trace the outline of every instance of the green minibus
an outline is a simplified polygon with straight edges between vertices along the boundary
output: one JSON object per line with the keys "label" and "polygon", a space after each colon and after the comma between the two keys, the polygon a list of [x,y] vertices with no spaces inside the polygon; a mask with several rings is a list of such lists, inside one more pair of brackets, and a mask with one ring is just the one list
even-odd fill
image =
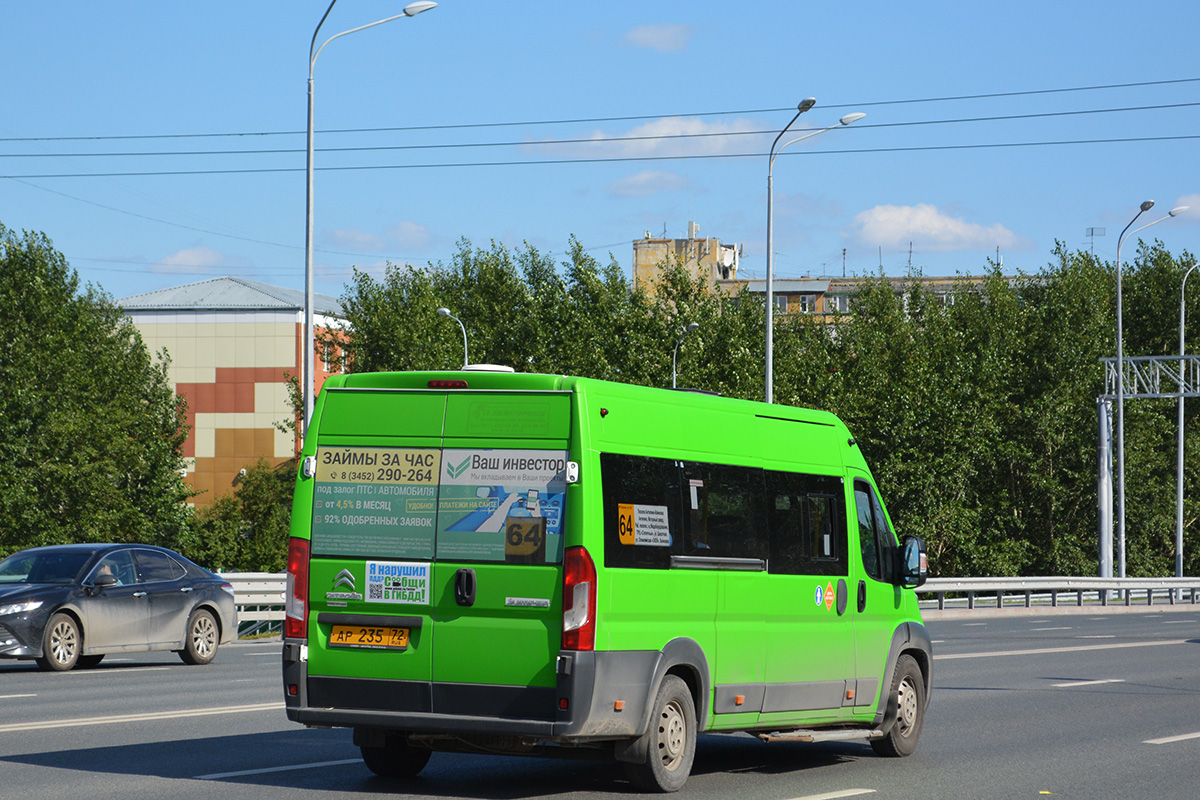
{"label": "green minibus", "polygon": [[830,413],[714,396],[573,377],[468,368],[463,371],[355,374],[330,377],[317,400],[302,452],[289,540],[283,668],[286,714],[307,727],[350,727],[367,768],[381,776],[415,776],[435,750],[540,755],[588,755],[616,759],[634,785],[648,791],[677,791],[690,775],[698,733],[748,732],[767,741],[867,740],[880,755],[908,756],[917,746],[931,689],[932,648],[913,592],[926,578],[925,544],[915,536],[898,543],[868,466],[845,425]]}

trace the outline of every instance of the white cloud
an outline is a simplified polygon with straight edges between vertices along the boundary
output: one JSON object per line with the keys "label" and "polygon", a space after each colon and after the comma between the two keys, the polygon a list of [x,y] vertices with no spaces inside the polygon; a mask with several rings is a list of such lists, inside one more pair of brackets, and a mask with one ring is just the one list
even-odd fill
{"label": "white cloud", "polygon": [[[433,238],[428,228],[421,224],[405,220],[401,220],[387,227],[382,234],[359,230],[336,230],[326,233],[325,237],[330,246],[362,253],[385,253],[390,250],[410,251],[428,249]],[[407,255],[403,252],[396,255]]]}
{"label": "white cloud", "polygon": [[1179,217],[1181,221],[1185,220],[1192,223],[1200,222],[1200,194],[1190,194],[1179,197],[1172,207],[1187,206],[1188,210],[1182,213]]}
{"label": "white cloud", "polygon": [[651,121],[623,132],[611,133],[599,130],[572,138],[586,141],[579,143],[562,144],[542,143],[531,140],[527,145],[536,155],[566,158],[607,158],[658,157],[761,152],[769,140],[767,134],[749,135],[749,132],[760,130],[760,126],[743,119],[713,122],[684,117],[672,117]]}
{"label": "white cloud", "polygon": [[859,213],[853,219],[852,236],[863,244],[896,248],[907,247],[910,242],[917,248],[927,251],[952,251],[1000,248],[1011,250],[1029,249],[1033,247],[1030,241],[1017,235],[999,223],[982,225],[944,214],[931,204],[920,204],[913,206],[880,205]]}
{"label": "white cloud", "polygon": [[404,250],[426,250],[431,246],[433,237],[427,226],[410,221],[398,221],[387,229],[388,241],[395,247]]}
{"label": "white cloud", "polygon": [[662,52],[679,52],[687,49],[689,41],[693,33],[692,26],[685,24],[657,23],[638,26],[627,32],[622,39],[622,43],[630,46],[650,49]]}
{"label": "white cloud", "polygon": [[150,265],[151,271],[155,273],[170,274],[211,274],[230,271],[229,261],[223,253],[208,247],[202,246],[180,250]]}
{"label": "white cloud", "polygon": [[608,192],[612,195],[619,197],[646,197],[661,193],[686,190],[691,184],[686,177],[671,172],[655,170],[645,170],[616,181],[609,185]]}

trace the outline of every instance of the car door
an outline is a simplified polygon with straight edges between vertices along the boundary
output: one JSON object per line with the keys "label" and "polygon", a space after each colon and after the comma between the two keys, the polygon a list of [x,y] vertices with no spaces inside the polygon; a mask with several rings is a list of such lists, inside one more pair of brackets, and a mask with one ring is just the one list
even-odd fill
{"label": "car door", "polygon": [[[83,644],[85,653],[112,650],[138,649],[145,646],[148,608],[146,593],[137,578],[137,570],[130,550],[118,550],[103,557],[84,581],[86,595],[79,601],[84,614]],[[96,583],[100,576],[110,576],[116,579],[117,583],[101,586]]]}
{"label": "car door", "polygon": [[188,618],[194,602],[193,589],[185,580],[186,572],[183,567],[162,552],[139,548],[134,554],[147,605],[146,634],[147,645],[152,647],[179,643],[183,641]]}
{"label": "car door", "polygon": [[855,611],[854,621],[856,649],[856,662],[860,694],[865,697],[877,695],[884,676],[892,636],[897,624],[897,612],[903,603],[902,590],[892,583],[898,551],[897,543],[877,492],[864,475],[855,479],[853,484],[856,518],[851,527],[858,532],[859,558],[856,588],[850,599]]}

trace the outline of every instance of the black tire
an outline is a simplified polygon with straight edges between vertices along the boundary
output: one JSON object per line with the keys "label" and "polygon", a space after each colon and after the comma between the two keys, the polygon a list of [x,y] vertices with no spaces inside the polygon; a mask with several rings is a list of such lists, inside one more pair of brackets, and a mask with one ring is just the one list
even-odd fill
{"label": "black tire", "polygon": [[191,665],[204,665],[210,663],[215,657],[219,643],[219,629],[212,613],[204,609],[196,609],[189,617],[185,633],[184,649],[179,654],[184,663]]}
{"label": "black tire", "polygon": [[889,757],[901,757],[910,755],[916,750],[922,730],[926,701],[924,677],[915,659],[908,655],[901,655],[897,661],[888,702],[896,707],[895,723],[885,736],[871,741],[871,746],[878,755]]}
{"label": "black tire", "polygon": [[682,788],[690,773],[695,757],[697,726],[694,702],[687,684],[677,676],[667,675],[660,686],[654,702],[650,727],[643,736],[647,759],[642,763],[624,763],[627,778],[640,790],[650,792],[674,792]]}
{"label": "black tire", "polygon": [[100,664],[105,655],[101,654],[99,655],[87,655],[78,657],[77,668],[88,669],[93,668]]}
{"label": "black tire", "polygon": [[420,773],[430,759],[432,752],[429,748],[414,747],[408,743],[406,735],[389,735],[384,746],[378,747],[361,746],[360,749],[364,763],[373,773],[381,777],[392,778],[406,778],[413,777]]}
{"label": "black tire", "polygon": [[73,669],[79,660],[82,647],[82,636],[77,622],[70,615],[63,613],[55,613],[50,617],[43,634],[43,656],[36,660],[41,669],[51,671],[67,671]]}

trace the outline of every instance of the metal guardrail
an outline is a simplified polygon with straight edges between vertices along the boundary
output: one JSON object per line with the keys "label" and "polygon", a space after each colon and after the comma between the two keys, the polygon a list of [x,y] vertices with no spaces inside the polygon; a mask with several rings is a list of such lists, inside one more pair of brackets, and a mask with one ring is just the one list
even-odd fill
{"label": "metal guardrail", "polygon": [[1173,605],[1180,603],[1195,604],[1200,601],[1200,578],[1123,578],[1075,577],[986,577],[982,578],[931,578],[917,591],[919,596],[935,595],[934,599],[921,601],[922,607],[974,609],[980,601],[979,595],[987,595],[987,606],[1001,609],[1019,604],[1025,607],[1058,607],[1060,595],[1074,595],[1074,606],[1095,605],[1106,608],[1112,602],[1126,606],[1137,604],[1151,606],[1158,602]]}
{"label": "metal guardrail", "polygon": [[278,630],[278,626],[285,617],[284,604],[284,595],[286,584],[286,577],[280,573],[225,573],[220,576],[233,585],[235,605],[237,610],[239,625],[239,637],[262,633],[266,630]]}

